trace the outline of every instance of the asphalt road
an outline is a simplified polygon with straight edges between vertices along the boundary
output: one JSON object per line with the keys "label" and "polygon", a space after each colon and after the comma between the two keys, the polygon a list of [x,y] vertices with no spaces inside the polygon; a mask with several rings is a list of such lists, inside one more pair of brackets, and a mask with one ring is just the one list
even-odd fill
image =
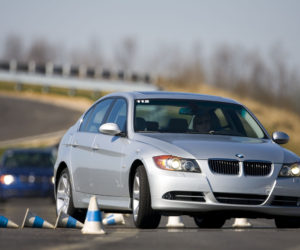
{"label": "asphalt road", "polygon": [[81,112],[76,111],[37,101],[25,99],[22,99],[0,95],[0,141],[9,140],[24,137],[59,131],[62,130],[67,129],[81,116]]}
{"label": "asphalt road", "polygon": [[[228,221],[222,229],[214,230],[206,230],[197,228],[190,217],[183,216],[183,221],[186,227],[179,229],[169,229],[165,227],[168,218],[164,217],[158,229],[152,230],[139,230],[134,227],[131,216],[126,219],[126,224],[117,226],[106,226],[107,235],[83,235],[79,229],[35,229],[31,228],[17,229],[0,229],[0,249],[123,249],[153,249],[157,250],[164,249],[249,249],[300,249],[300,240],[299,238],[300,230],[296,229],[292,229],[280,230],[276,229],[272,220],[249,220],[253,224],[253,228],[236,230],[231,227],[233,220]],[[0,214],[9,218],[21,226],[27,206],[36,214],[53,224],[55,224],[56,217],[54,205],[50,199],[13,199],[0,204]]]}

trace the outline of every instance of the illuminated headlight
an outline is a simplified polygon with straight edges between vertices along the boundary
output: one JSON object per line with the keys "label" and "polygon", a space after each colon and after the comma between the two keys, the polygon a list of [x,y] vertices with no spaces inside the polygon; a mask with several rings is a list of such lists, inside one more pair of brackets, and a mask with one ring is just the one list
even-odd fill
{"label": "illuminated headlight", "polygon": [[300,177],[300,163],[293,163],[295,164],[287,165],[283,165],[279,174],[279,177]]}
{"label": "illuminated headlight", "polygon": [[8,185],[12,184],[15,180],[14,176],[12,175],[2,175],[0,181],[2,184]]}
{"label": "illuminated headlight", "polygon": [[54,184],[54,177],[53,175],[50,179],[51,183]]}
{"label": "illuminated headlight", "polygon": [[158,167],[165,170],[175,171],[194,172],[200,173],[201,171],[199,166],[195,160],[191,159],[187,159],[173,156],[169,155],[161,155],[163,156],[159,156],[153,157],[153,159],[157,167]]}

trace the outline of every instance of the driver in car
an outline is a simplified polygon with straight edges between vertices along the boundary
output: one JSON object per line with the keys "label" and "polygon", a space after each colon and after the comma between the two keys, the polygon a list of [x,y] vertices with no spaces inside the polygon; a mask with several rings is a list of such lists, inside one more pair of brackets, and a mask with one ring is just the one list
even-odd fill
{"label": "driver in car", "polygon": [[193,124],[193,128],[195,132],[204,133],[208,133],[212,130],[211,125],[211,117],[209,113],[207,112],[201,115],[197,115],[194,117]]}

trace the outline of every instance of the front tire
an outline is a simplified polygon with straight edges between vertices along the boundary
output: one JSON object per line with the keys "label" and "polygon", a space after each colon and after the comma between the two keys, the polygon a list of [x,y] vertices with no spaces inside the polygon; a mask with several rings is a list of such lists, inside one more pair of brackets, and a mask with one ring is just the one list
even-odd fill
{"label": "front tire", "polygon": [[149,185],[147,176],[146,171],[143,165],[140,165],[136,170],[133,183],[132,192],[132,201],[133,217],[134,223],[137,228],[148,229],[152,229],[157,228],[160,222],[161,215],[152,209],[151,204],[151,197]]}
{"label": "front tire", "polygon": [[278,217],[276,218],[275,219],[275,224],[277,228],[300,228],[300,218],[298,217]]}
{"label": "front tire", "polygon": [[196,216],[195,215],[194,220],[196,224],[199,228],[212,228],[210,229],[217,228],[222,228],[225,223],[226,219],[222,217],[218,216],[208,215],[210,216]]}
{"label": "front tire", "polygon": [[84,222],[86,213],[86,209],[76,209],[74,206],[72,192],[72,188],[70,176],[67,168],[65,168],[61,173],[59,177],[56,192],[56,212],[58,216],[60,212],[61,211],[69,215],[82,222]]}

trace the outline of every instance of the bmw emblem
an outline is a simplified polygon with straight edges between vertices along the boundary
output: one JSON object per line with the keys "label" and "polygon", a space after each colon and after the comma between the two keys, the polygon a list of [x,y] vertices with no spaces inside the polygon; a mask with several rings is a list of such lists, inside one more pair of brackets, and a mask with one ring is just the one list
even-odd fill
{"label": "bmw emblem", "polygon": [[235,156],[241,159],[245,157],[244,156],[243,154],[236,154]]}

